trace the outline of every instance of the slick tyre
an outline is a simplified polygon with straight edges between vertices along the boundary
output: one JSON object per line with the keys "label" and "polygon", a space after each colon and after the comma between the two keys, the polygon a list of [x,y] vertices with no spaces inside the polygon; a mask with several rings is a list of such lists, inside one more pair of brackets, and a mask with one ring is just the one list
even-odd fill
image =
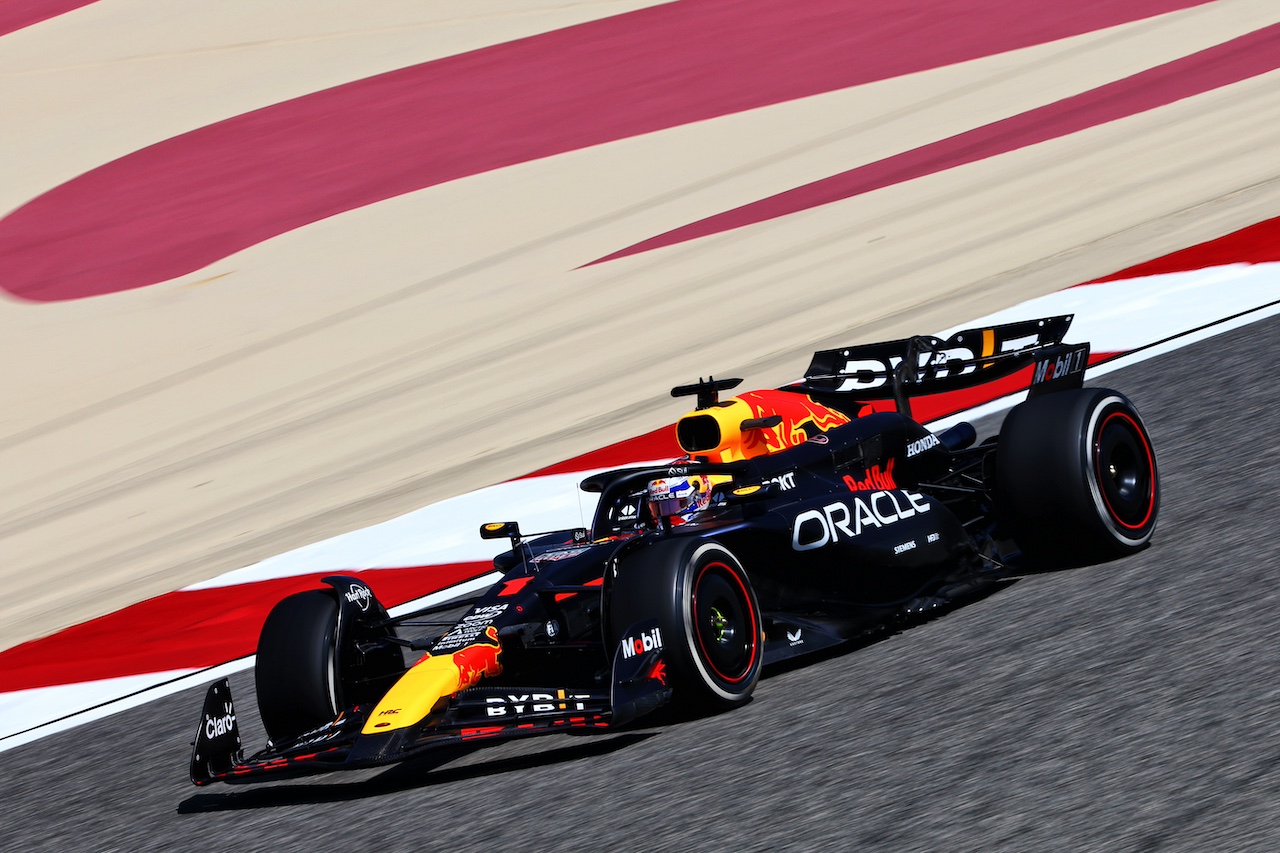
{"label": "slick tyre", "polygon": [[1000,431],[996,457],[996,499],[1002,524],[1028,557],[1048,569],[1084,565],[1136,552],[1147,546],[1155,529],[1159,505],[1159,479],[1152,442],[1137,410],[1125,396],[1110,389],[1081,389],[1050,394],[1021,404],[1010,411]]}
{"label": "slick tyre", "polygon": [[763,623],[758,601],[740,561],[725,547],[713,541],[695,539],[662,540],[624,559],[612,584],[609,619],[611,647],[616,649],[628,627],[644,619],[657,618],[664,645],[663,653],[677,709],[692,712],[723,710],[746,704],[760,676],[763,658]]}
{"label": "slick tyre", "polygon": [[334,719],[340,707],[339,687],[335,666],[335,639],[339,608],[333,596],[323,591],[307,591],[290,596],[278,602],[268,615],[259,637],[255,670],[255,683],[260,714],[271,742],[278,745]]}

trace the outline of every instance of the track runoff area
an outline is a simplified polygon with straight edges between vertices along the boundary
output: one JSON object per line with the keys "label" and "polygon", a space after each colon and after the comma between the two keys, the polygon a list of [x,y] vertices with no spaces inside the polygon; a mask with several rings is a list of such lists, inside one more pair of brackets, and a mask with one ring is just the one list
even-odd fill
{"label": "track runoff area", "polygon": [[[530,531],[580,526],[592,515],[594,496],[578,491],[577,482],[596,470],[677,457],[673,428],[666,428],[591,452],[533,474],[424,507],[390,521],[300,548],[0,653],[0,751],[253,667],[257,631],[273,603],[294,591],[317,587],[321,575],[358,572],[395,614],[489,585],[498,577],[489,562],[503,545],[480,540],[476,532],[482,522],[517,518]],[[1068,340],[1092,342],[1090,379],[1280,313],[1280,219],[1274,219],[1099,280],[1041,297],[937,332],[941,337],[961,328],[1060,314],[1076,315]],[[916,414],[938,430],[955,421],[1000,412],[1026,396],[994,382],[986,387],[924,399],[916,407]]]}

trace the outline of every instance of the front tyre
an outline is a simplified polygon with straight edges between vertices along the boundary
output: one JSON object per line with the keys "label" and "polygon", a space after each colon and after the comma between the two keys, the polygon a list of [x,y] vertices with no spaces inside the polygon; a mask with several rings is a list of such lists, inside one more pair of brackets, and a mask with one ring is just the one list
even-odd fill
{"label": "front tyre", "polygon": [[609,620],[611,644],[615,649],[630,625],[656,617],[665,643],[664,652],[675,702],[689,710],[717,710],[737,707],[749,701],[763,664],[763,619],[747,574],[736,556],[718,542],[696,539],[662,540],[624,559],[611,586]]}
{"label": "front tyre", "polygon": [[335,719],[341,703],[339,679],[336,669],[336,640],[338,605],[333,596],[325,591],[307,591],[288,596],[276,604],[267,617],[260,634],[255,667],[255,681],[260,714],[270,740],[278,745]]}
{"label": "front tyre", "polygon": [[1000,432],[996,458],[996,497],[1002,522],[1028,556],[1049,567],[1081,565],[1133,553],[1147,546],[1154,531],[1159,509],[1159,477],[1152,443],[1137,410],[1125,396],[1110,389],[1081,389],[1050,394],[1021,404],[1010,411]]}

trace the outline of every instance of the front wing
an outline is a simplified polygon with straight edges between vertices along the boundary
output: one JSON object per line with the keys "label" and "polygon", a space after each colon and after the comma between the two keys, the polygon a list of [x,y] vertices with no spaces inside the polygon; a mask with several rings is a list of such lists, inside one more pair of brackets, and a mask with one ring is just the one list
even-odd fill
{"label": "front wing", "polygon": [[602,692],[536,689],[475,687],[458,695],[443,712],[420,725],[381,734],[361,734],[370,706],[347,709],[334,721],[301,736],[280,748],[271,745],[249,758],[243,756],[229,684],[225,678],[211,686],[192,755],[191,779],[197,786],[219,781],[235,783],[270,778],[287,778],[335,770],[371,767],[405,760],[442,747],[571,730],[616,728],[609,693]]}
{"label": "front wing", "polygon": [[229,682],[224,678],[209,687],[191,756],[190,777],[196,786],[219,782],[239,783],[377,766],[405,760],[446,747],[569,731],[604,731],[616,729],[668,702],[672,692],[667,683],[662,647],[626,658],[617,651],[610,690],[549,687],[475,686],[449,697],[419,723],[382,732],[364,732],[374,705],[356,706],[344,710],[333,721],[282,744],[273,744],[249,757],[245,758]]}

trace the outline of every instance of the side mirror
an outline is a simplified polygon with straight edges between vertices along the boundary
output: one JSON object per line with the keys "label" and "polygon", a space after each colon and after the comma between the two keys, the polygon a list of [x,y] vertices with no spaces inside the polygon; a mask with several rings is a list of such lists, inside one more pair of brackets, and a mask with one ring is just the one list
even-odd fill
{"label": "side mirror", "polygon": [[480,528],[480,535],[482,539],[487,540],[510,538],[514,547],[519,542],[521,535],[518,523],[514,522],[496,522],[483,524]]}

